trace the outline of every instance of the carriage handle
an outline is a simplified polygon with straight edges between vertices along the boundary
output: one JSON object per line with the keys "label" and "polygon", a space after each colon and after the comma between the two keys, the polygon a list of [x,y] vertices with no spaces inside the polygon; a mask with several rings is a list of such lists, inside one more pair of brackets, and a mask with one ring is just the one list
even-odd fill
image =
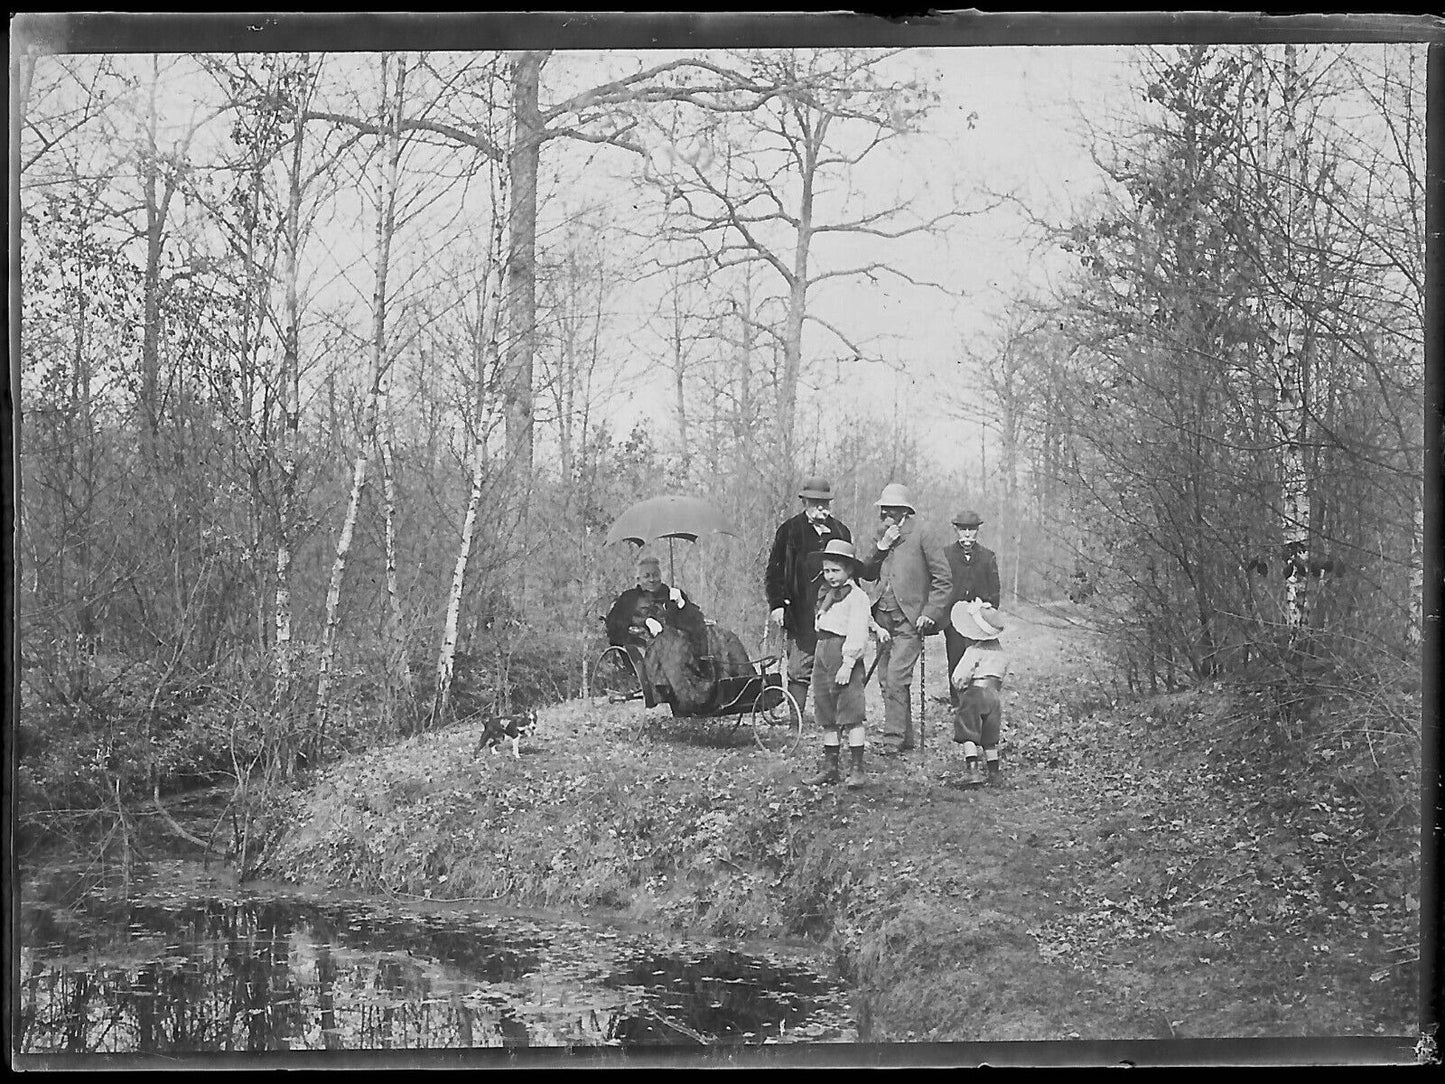
{"label": "carriage handle", "polygon": [[[763,631],[760,645],[759,662],[764,664],[762,671],[766,672],[766,664],[770,659],[768,648],[772,623],[766,614],[763,620]],[[785,638],[781,645],[777,657],[781,671],[784,661],[786,642]],[[779,626],[779,634],[782,635],[782,630]]]}

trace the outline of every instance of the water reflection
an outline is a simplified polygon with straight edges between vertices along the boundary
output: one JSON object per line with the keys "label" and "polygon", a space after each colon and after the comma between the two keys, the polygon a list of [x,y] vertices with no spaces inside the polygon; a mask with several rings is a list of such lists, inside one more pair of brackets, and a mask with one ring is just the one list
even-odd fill
{"label": "water reflection", "polygon": [[215,887],[187,893],[153,888],[130,900],[99,885],[50,880],[28,884],[22,894],[18,1050],[23,1053],[145,1053],[744,1043],[856,1040],[840,987],[792,962],[728,948],[669,945],[615,929],[450,911],[417,913],[379,904],[223,893]]}

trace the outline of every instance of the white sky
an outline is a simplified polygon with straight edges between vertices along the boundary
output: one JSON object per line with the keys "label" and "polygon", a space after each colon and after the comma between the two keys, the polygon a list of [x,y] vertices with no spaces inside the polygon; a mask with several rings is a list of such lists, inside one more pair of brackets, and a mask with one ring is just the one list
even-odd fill
{"label": "white sky", "polygon": [[[1057,220],[1096,191],[1100,180],[1086,150],[1081,120],[1099,123],[1130,104],[1129,76],[1143,49],[1111,46],[982,46],[910,50],[892,60],[903,76],[937,74],[941,100],[929,118],[929,133],[880,147],[857,171],[857,188],[865,195],[888,201],[907,191],[920,191],[925,210],[986,203],[985,188],[1014,193],[1035,214]],[[908,420],[926,453],[947,473],[976,455],[978,433],[949,419],[940,407],[940,396],[956,389],[960,342],[985,352],[992,322],[1010,296],[1044,288],[1062,256],[1030,247],[1020,210],[1007,206],[961,221],[935,236],[908,238],[865,253],[947,287],[941,293],[883,278],[877,285],[833,279],[809,298],[812,310],[895,361],[892,366],[853,362],[824,369],[836,373],[826,405],[804,399],[798,429],[806,437],[820,411],[833,414],[898,414]],[[371,209],[354,188],[324,211],[310,255],[317,264],[305,287],[317,304],[341,301],[356,308],[351,323],[365,333],[370,288]],[[637,159],[623,151],[556,139],[544,149],[542,189],[564,204],[607,199],[618,217],[638,219],[637,202],[658,199],[636,183]],[[470,201],[487,198],[480,183],[459,204],[460,189],[448,196],[426,228],[417,228],[394,254],[393,289],[403,290],[409,272],[432,276],[448,257],[448,239],[486,215]],[[544,104],[564,97],[569,86],[595,86],[598,69],[656,64],[662,53],[617,51],[553,54],[544,71]],[[657,338],[638,330],[654,299],[640,286],[623,292],[607,349],[610,359],[627,359],[639,369],[661,350]],[[635,375],[615,409],[622,432],[638,418],[672,416],[668,382],[646,372]],[[326,64],[349,87],[372,94],[379,64],[374,54],[329,54]],[[805,330],[805,354],[832,358],[842,346],[818,327]],[[195,111],[198,97],[177,87],[168,105],[177,122]],[[820,245],[813,270],[827,267]],[[833,259],[865,255],[861,246]]]}
{"label": "white sky", "polygon": [[[1077,116],[1111,108],[1138,50],[1118,47],[990,47],[913,50],[894,61],[904,73],[938,70],[941,100],[930,115],[928,135],[880,148],[859,168],[859,186],[884,195],[918,185],[927,194],[921,205],[934,213],[956,200],[986,205],[983,186],[1014,193],[1037,214],[1054,217],[1094,187],[1098,178],[1079,137]],[[955,362],[961,338],[980,348],[993,318],[1022,284],[1044,289],[1051,265],[1024,242],[1024,221],[1016,208],[1006,206],[956,223],[946,233],[889,244],[879,252],[915,276],[944,283],[946,294],[885,278],[876,285],[835,280],[810,295],[810,309],[847,331],[851,338],[881,344],[886,357],[897,358],[904,371],[865,362],[835,369],[843,377],[829,393],[832,409],[844,414],[898,414],[909,419],[926,452],[946,472],[975,456],[979,436],[949,421],[939,405],[939,389],[957,382]],[[670,410],[670,391],[661,379],[641,385],[619,416],[624,424]],[[841,349],[834,337],[812,325],[805,332],[805,352],[829,357]],[[549,61],[549,75],[568,62],[564,53]],[[799,418],[800,433],[811,427],[810,419]],[[826,266],[815,256],[815,271]]]}

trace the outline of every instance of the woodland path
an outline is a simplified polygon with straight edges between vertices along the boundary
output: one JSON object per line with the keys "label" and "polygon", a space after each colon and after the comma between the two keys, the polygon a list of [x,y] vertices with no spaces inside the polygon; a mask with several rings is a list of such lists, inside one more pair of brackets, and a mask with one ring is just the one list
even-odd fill
{"label": "woodland path", "polygon": [[[858,834],[856,847],[883,879],[911,882],[908,893],[880,892],[880,903],[896,912],[858,946],[880,998],[872,1029],[893,1039],[1153,1038],[1412,1034],[1415,1028],[1416,955],[1409,880],[1359,837],[1359,802],[1330,778],[1307,782],[1280,772],[1280,759],[1258,739],[1221,689],[1137,698],[1110,682],[1102,644],[1080,624],[1077,607],[1013,607],[1004,640],[1012,658],[1005,704],[1003,785],[961,790],[954,783],[962,763],[941,697],[946,682],[942,638],[929,640],[925,746],[900,761],[871,758],[866,798],[842,792],[832,799]],[[875,686],[869,722],[882,718]]]}

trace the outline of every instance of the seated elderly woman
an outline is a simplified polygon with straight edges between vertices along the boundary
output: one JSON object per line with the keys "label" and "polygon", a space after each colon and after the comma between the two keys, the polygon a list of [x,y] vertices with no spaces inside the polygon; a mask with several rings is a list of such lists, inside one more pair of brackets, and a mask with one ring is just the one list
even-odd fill
{"label": "seated elderly woman", "polygon": [[616,599],[605,619],[609,644],[616,646],[632,645],[645,649],[666,626],[677,626],[700,636],[705,622],[701,612],[679,588],[671,587],[662,580],[659,559],[650,555],[639,558],[636,568],[636,586],[624,590]]}
{"label": "seated elderly woman", "polygon": [[605,620],[610,645],[635,647],[642,651],[643,679],[665,687],[674,714],[689,715],[704,713],[712,700],[720,677],[749,675],[753,668],[737,635],[706,620],[700,608],[679,589],[663,583],[658,558],[644,555],[637,563],[637,585],[620,593]]}

